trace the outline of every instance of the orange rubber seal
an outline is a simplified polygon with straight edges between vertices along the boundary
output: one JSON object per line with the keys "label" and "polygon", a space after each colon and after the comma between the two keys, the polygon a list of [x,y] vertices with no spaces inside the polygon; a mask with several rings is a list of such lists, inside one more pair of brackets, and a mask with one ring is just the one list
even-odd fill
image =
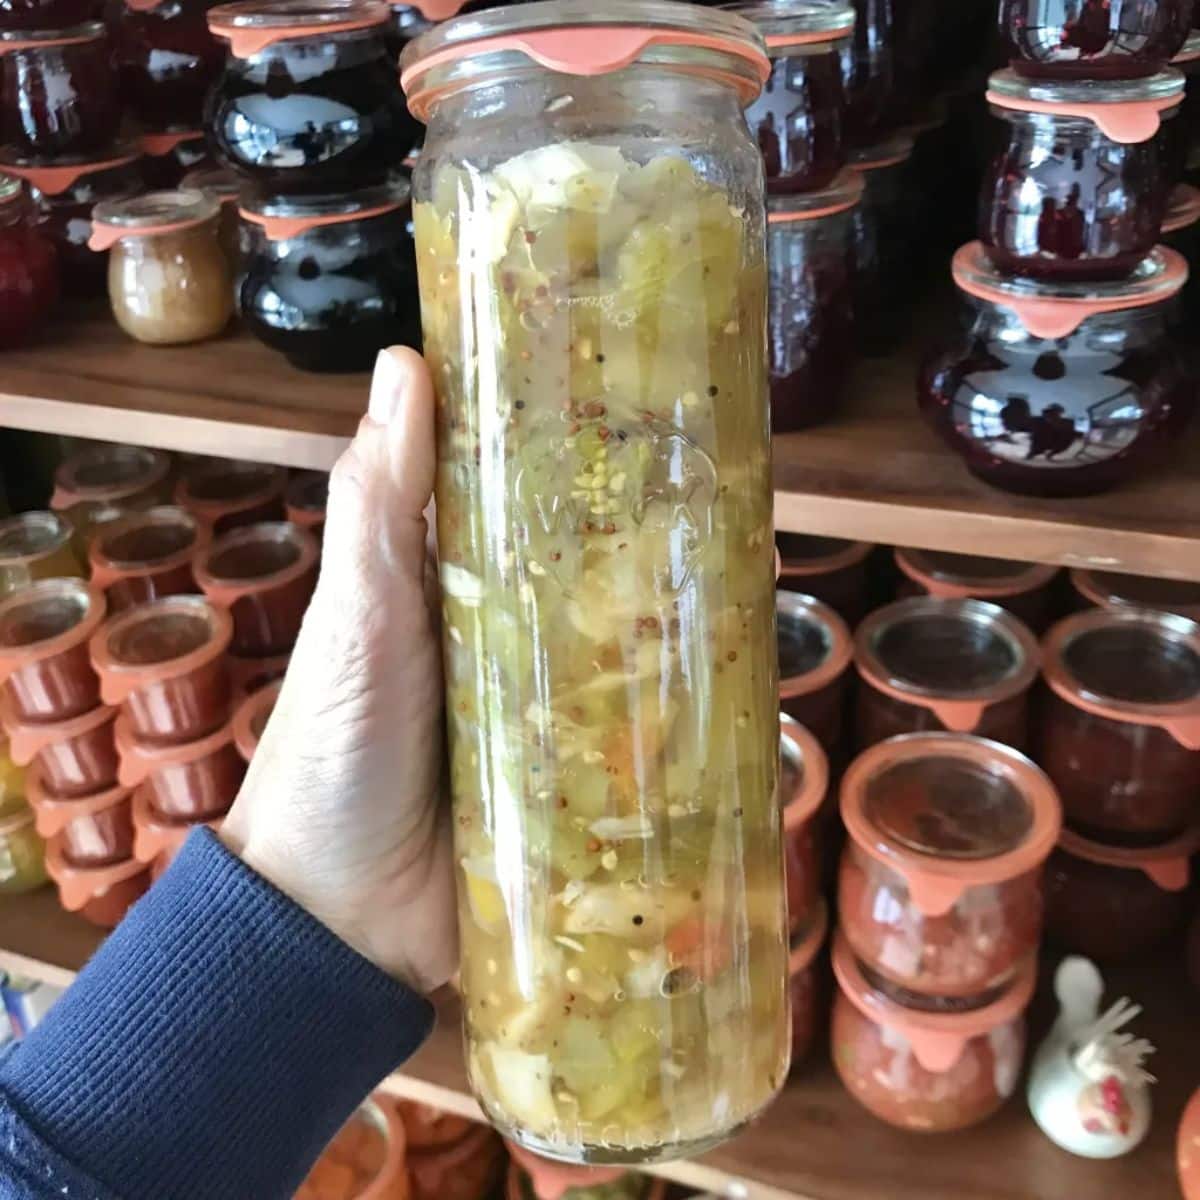
{"label": "orange rubber seal", "polygon": [[269,28],[243,28],[218,20],[209,19],[208,26],[211,33],[229,42],[229,52],[235,58],[248,59],[270,46],[285,41],[290,41],[313,37],[323,38],[332,34],[380,28],[386,25],[386,18],[364,17],[337,22],[310,24],[281,25]]}
{"label": "orange rubber seal", "polygon": [[204,131],[189,130],[185,131],[164,132],[154,133],[150,132],[141,134],[139,140],[143,153],[152,157],[162,157],[172,152],[176,147],[185,142],[205,139]]}
{"label": "orange rubber seal", "polygon": [[1121,869],[1140,870],[1163,891],[1180,892],[1187,888],[1190,878],[1190,860],[1200,848],[1200,825],[1167,843],[1149,847],[1112,846],[1090,840],[1071,830],[1064,828],[1060,833],[1058,849],[1069,856],[1089,862]]}
{"label": "orange rubber seal", "polygon": [[836,29],[789,34],[776,34],[764,35],[764,42],[770,50],[805,45],[830,44],[848,37],[853,33],[854,21],[852,20],[842,27]]}
{"label": "orange rubber seal", "polygon": [[783,827],[786,832],[798,831],[811,821],[821,807],[827,791],[829,779],[828,759],[822,747],[805,727],[787,714],[780,714],[781,756],[790,762],[798,762],[800,767],[798,784],[790,797],[785,798],[783,809]]}
{"label": "orange rubber seal", "polygon": [[92,221],[92,231],[87,243],[88,249],[98,252],[106,251],[121,240],[166,235],[202,226],[212,220],[213,216],[204,216],[152,225],[129,226]]}
{"label": "orange rubber seal", "polygon": [[86,44],[102,40],[107,35],[103,29],[93,34],[59,38],[8,40],[0,39],[0,56],[25,50],[51,48],[72,45]]}
{"label": "orange rubber seal", "polygon": [[237,210],[243,219],[262,228],[269,241],[282,241],[301,236],[315,228],[341,224],[351,221],[372,218],[400,210],[404,207],[404,202],[395,202],[353,212],[290,217],[275,217],[258,214],[243,208]]}
{"label": "orange rubber seal", "polygon": [[113,159],[62,166],[29,165],[0,162],[0,172],[24,179],[46,195],[57,195],[69,190],[81,177],[137,162],[140,153],[130,153]]}
{"label": "orange rubber seal", "polygon": [[1106,137],[1119,144],[1137,144],[1147,142],[1158,134],[1163,113],[1178,107],[1182,99],[1182,91],[1174,95],[1131,101],[1076,103],[1065,101],[1045,101],[1007,96],[990,88],[986,94],[987,101],[994,106],[1015,111],[1078,117],[1092,121]]}

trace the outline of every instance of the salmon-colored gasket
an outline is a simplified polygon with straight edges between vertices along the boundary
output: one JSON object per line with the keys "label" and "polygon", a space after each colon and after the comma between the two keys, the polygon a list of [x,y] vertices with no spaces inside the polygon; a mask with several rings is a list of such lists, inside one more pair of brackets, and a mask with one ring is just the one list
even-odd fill
{"label": "salmon-colored gasket", "polygon": [[[97,586],[106,589],[119,580],[142,578],[167,572],[188,564],[206,547],[211,538],[210,531],[182,507],[163,505],[141,512],[132,513],[97,527],[90,541],[88,555],[91,581]],[[173,553],[156,559],[130,562],[115,559],[105,552],[104,547],[113,538],[134,530],[163,525],[171,525],[189,528],[193,536],[192,542]]]}
{"label": "salmon-colored gasket", "polygon": [[135,12],[149,12],[159,7],[166,0],[124,0],[124,7],[129,10]]}
{"label": "salmon-colored gasket", "polygon": [[20,39],[8,40],[0,39],[0,56],[26,50],[37,50],[65,46],[86,44],[103,40],[107,35],[105,30],[101,29],[96,34],[39,39]]}
{"label": "salmon-colored gasket", "polygon": [[[1037,677],[1041,659],[1041,651],[1037,639],[1019,619],[986,601],[970,599],[959,600],[928,596],[900,600],[875,610],[859,624],[854,637],[854,660],[859,677],[873,689],[895,700],[931,711],[945,728],[954,733],[970,733],[977,729],[987,709],[1028,691]],[[873,664],[872,638],[878,627],[900,619],[908,610],[915,614],[945,606],[947,616],[952,616],[956,608],[975,604],[988,605],[993,611],[995,624],[1005,629],[1023,652],[1023,661],[1019,669],[1008,678],[968,696],[930,696],[895,685],[883,673],[883,664]]]}
{"label": "salmon-colored gasket", "polygon": [[197,762],[234,743],[232,721],[228,722],[215,732],[199,740],[181,744],[152,744],[139,740],[133,735],[127,714],[120,714],[114,726],[114,737],[119,758],[119,782],[125,787],[138,788],[157,770],[169,766],[178,766]]}
{"label": "salmon-colored gasket", "polygon": [[199,227],[213,220],[213,214],[163,223],[132,226],[105,223],[92,219],[92,230],[87,243],[89,249],[96,252],[106,251],[123,239],[151,237],[176,233],[189,229]]}
{"label": "salmon-colored gasket", "polygon": [[876,547],[874,543],[852,541],[842,548],[820,557],[797,559],[789,559],[781,553],[781,582],[790,577],[822,575],[856,565],[864,561]]}
{"label": "salmon-colored gasket", "polygon": [[27,766],[48,746],[75,739],[115,719],[118,711],[115,707],[102,704],[77,716],[56,722],[42,722],[22,721],[13,711],[11,696],[0,696],[0,723],[9,741],[9,751],[14,763],[19,766]]}
{"label": "salmon-colored gasket", "polygon": [[86,461],[90,451],[86,450],[72,456],[59,465],[55,473],[55,484],[50,503],[51,510],[61,511],[82,503],[110,502],[141,494],[159,486],[167,477],[171,468],[171,458],[166,452],[147,447],[118,447],[114,449],[133,449],[148,456],[148,469],[143,478],[104,486],[79,487],[76,478],[80,463]]}
{"label": "salmon-colored gasket", "polygon": [[265,470],[268,479],[259,489],[231,498],[203,499],[192,496],[189,473],[184,472],[177,482],[174,495],[175,504],[184,508],[200,522],[212,527],[222,518],[259,507],[276,496],[283,497],[288,480],[286,468],[254,463],[233,463],[223,467],[216,463],[202,473],[216,473],[224,469],[236,472],[242,468],[249,470]]}
{"label": "salmon-colored gasket", "polygon": [[222,21],[209,18],[208,27],[212,34],[228,41],[230,56],[241,59],[248,59],[270,46],[281,42],[313,37],[326,37],[333,34],[386,27],[387,17],[365,17],[326,23],[283,25],[270,28],[240,28]]}
{"label": "salmon-colored gasket", "polygon": [[217,833],[226,814],[201,822],[175,822],[166,820],[154,809],[150,788],[146,783],[132,791],[132,817],[134,828],[134,840],[133,855],[138,861],[150,865],[165,852],[177,852],[193,829],[203,826]]}
{"label": "salmon-colored gasket", "polygon": [[1036,978],[1036,955],[1031,955],[1023,962],[1013,983],[996,1001],[978,1009],[952,1012],[930,1012],[904,1007],[870,986],[862,972],[843,933],[839,931],[834,937],[832,957],[834,972],[843,995],[870,1022],[885,1029],[899,1032],[911,1044],[916,1059],[926,1071],[937,1074],[949,1072],[960,1059],[968,1041],[986,1034],[1021,1017],[1032,999]]}
{"label": "salmon-colored gasket", "polygon": [[[105,622],[89,642],[89,651],[92,664],[100,678],[101,697],[107,705],[123,704],[133,692],[151,685],[188,675],[203,668],[226,653],[233,637],[234,623],[230,612],[201,596],[179,595],[164,597],[131,607]],[[151,663],[125,663],[114,656],[111,646],[114,636],[139,623],[172,612],[183,612],[201,616],[207,621],[211,634],[204,644],[178,657]]]}
{"label": "salmon-colored gasket", "polygon": [[992,89],[987,90],[986,99],[990,104],[1010,110],[1025,112],[1077,117],[1092,121],[1106,137],[1120,144],[1138,144],[1146,142],[1156,136],[1161,126],[1161,113],[1179,107],[1183,96],[1182,88],[1174,95],[1134,101],[1075,103],[1063,101],[1044,101],[1008,96]]}
{"label": "salmon-colored gasket", "polygon": [[1149,608],[1153,611],[1164,611],[1200,622],[1200,600],[1194,605],[1182,605],[1177,608],[1167,609],[1157,609],[1153,606],[1125,599],[1116,594],[1105,589],[1096,579],[1097,572],[1092,569],[1074,568],[1069,571],[1069,579],[1074,590],[1082,599],[1099,608],[1122,610],[1129,608]]}
{"label": "salmon-colored gasket", "polygon": [[233,737],[239,753],[248,764],[251,760],[260,742],[253,729],[256,720],[263,712],[273,710],[282,687],[282,680],[278,680],[251,693],[238,705],[233,718]]}
{"label": "salmon-colored gasket", "polygon": [[44,660],[64,652],[88,640],[105,617],[107,605],[104,593],[98,588],[83,581],[63,578],[41,580],[10,594],[0,602],[0,619],[10,609],[25,606],[38,596],[58,594],[67,591],[85,592],[88,599],[88,606],[81,620],[69,629],[50,638],[17,646],[0,646],[0,683],[5,680],[18,669],[30,663]]}
{"label": "salmon-colored gasket", "polygon": [[995,579],[961,582],[956,579],[940,578],[913,558],[924,551],[897,547],[893,553],[896,565],[902,573],[932,596],[945,599],[979,599],[1009,598],[1025,594],[1048,584],[1060,570],[1057,566],[1042,564],[1023,564],[1020,572],[1006,579]]}
{"label": "salmon-colored gasket", "polygon": [[[1167,214],[1162,225],[1162,234],[1174,233],[1190,227],[1200,220],[1200,189],[1188,184],[1178,184],[1172,191]],[[1197,56],[1200,60],[1200,51]]]}
{"label": "salmon-colored gasket", "polygon": [[1072,857],[1093,863],[1123,869],[1140,870],[1162,890],[1172,892],[1184,891],[1189,882],[1191,857],[1200,849],[1200,825],[1167,843],[1150,847],[1113,846],[1093,841],[1065,827],[1061,830],[1057,848]]}
{"label": "salmon-colored gasket", "polygon": [[[841,781],[840,808],[847,833],[865,854],[903,876],[913,903],[927,917],[945,916],[971,887],[997,884],[1018,877],[1038,867],[1051,853],[1062,829],[1061,806],[1055,788],[1043,771],[1018,751],[987,739],[955,733],[902,734],[870,747],[853,761]],[[954,758],[977,765],[994,774],[998,772],[1027,799],[1032,813],[1032,823],[1022,842],[1013,849],[987,858],[961,859],[925,854],[894,842],[876,828],[865,810],[869,785],[886,767],[931,758]]]}
{"label": "salmon-colored gasket", "polygon": [[306,216],[271,217],[239,207],[239,215],[245,220],[262,228],[268,240],[275,242],[287,240],[301,236],[315,228],[342,224],[352,221],[368,219],[400,210],[404,207],[404,202],[399,201],[351,212]]}
{"label": "salmon-colored gasket", "polygon": [[815,737],[802,725],[788,714],[780,713],[781,757],[788,752],[798,758],[801,768],[799,781],[793,793],[783,799],[783,827],[786,832],[796,831],[804,827],[818,812],[825,798],[829,782],[829,768],[827,755]]}
{"label": "salmon-colored gasket", "polygon": [[779,694],[781,701],[814,693],[834,682],[848,667],[853,657],[853,644],[849,628],[844,620],[834,609],[813,597],[781,588],[777,593],[777,612],[781,603],[804,609],[815,618],[814,624],[820,623],[828,630],[831,642],[830,650],[825,660],[813,670],[785,678],[780,677]]}
{"label": "salmon-colored gasket", "polygon": [[95,816],[128,801],[132,790],[119,784],[99,792],[81,797],[63,798],[54,795],[48,790],[39,764],[35,764],[26,775],[26,798],[34,812],[37,832],[44,840],[57,836],[72,821],[80,817]]}
{"label": "salmon-colored gasket", "polygon": [[798,46],[837,42],[850,36],[854,30],[854,21],[852,17],[845,25],[828,30],[764,35],[764,40],[768,49],[778,49]]}
{"label": "salmon-colored gasket", "polygon": [[143,154],[152,157],[161,157],[170,153],[184,142],[204,139],[206,135],[203,130],[188,130],[186,131],[154,132],[145,132],[140,135],[139,141]]}
{"label": "salmon-colored gasket", "polygon": [[1155,248],[1166,264],[1162,278],[1170,287],[1150,293],[1108,298],[1091,298],[1064,296],[1017,296],[970,278],[968,274],[983,255],[981,242],[975,241],[960,247],[952,258],[952,274],[956,285],[965,293],[1011,309],[1032,336],[1048,339],[1059,339],[1072,335],[1089,317],[1163,303],[1182,288],[1188,279],[1189,269],[1184,257],[1165,245]]}
{"label": "salmon-colored gasket", "polygon": [[861,174],[847,167],[827,190],[832,191],[839,188],[849,188],[851,193],[834,202],[817,207],[803,209],[767,211],[767,225],[787,224],[810,221],[850,211],[860,204],[864,188]]}
{"label": "salmon-colored gasket", "polygon": [[88,902],[107,893],[113,886],[123,883],[148,870],[147,866],[133,857],[111,865],[95,867],[79,867],[66,863],[61,834],[47,841],[45,862],[47,873],[58,886],[61,904],[67,911],[74,912],[86,906]]}
{"label": "salmon-colored gasket", "polygon": [[789,976],[794,977],[808,970],[811,966],[826,939],[829,925],[828,905],[822,897],[818,902],[812,918],[806,928],[792,939],[789,955]]}
{"label": "salmon-colored gasket", "polygon": [[[243,598],[274,590],[299,578],[314,568],[320,556],[320,550],[314,537],[308,531],[285,522],[265,522],[233,529],[212,542],[206,553],[197,559],[195,566],[195,578],[205,595],[215,604],[228,608]],[[209,564],[231,545],[264,537],[264,530],[287,529],[286,537],[297,545],[299,551],[296,561],[268,575],[259,575],[241,582],[237,582],[213,575]]]}
{"label": "salmon-colored gasket", "polygon": [[[1042,676],[1051,689],[1070,706],[1114,722],[1154,727],[1169,733],[1181,746],[1190,751],[1200,751],[1200,694],[1194,700],[1167,705],[1127,704],[1116,701],[1106,701],[1085,693],[1068,671],[1063,656],[1064,649],[1072,638],[1088,631],[1123,624],[1141,625],[1146,623],[1146,612],[1133,608],[1126,610],[1095,608],[1065,618],[1052,627],[1043,638]],[[1188,638],[1194,652],[1200,655],[1200,625],[1176,615],[1154,613],[1155,618],[1166,616],[1169,620],[1191,625],[1194,629],[1179,631]]]}
{"label": "salmon-colored gasket", "polygon": [[131,153],[116,158],[64,166],[29,165],[0,162],[0,172],[21,178],[30,183],[45,195],[58,195],[68,190],[82,177],[136,162],[141,154]]}

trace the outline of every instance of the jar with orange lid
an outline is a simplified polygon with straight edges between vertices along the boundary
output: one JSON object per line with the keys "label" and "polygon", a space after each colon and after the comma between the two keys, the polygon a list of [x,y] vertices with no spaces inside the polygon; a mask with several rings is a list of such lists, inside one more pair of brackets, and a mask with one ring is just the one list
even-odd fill
{"label": "jar with orange lid", "polygon": [[822,872],[820,821],[828,789],[829,767],[824,751],[809,731],[785,714],[781,714],[780,746],[781,754],[780,792],[783,815],[783,829],[789,926],[793,935],[807,927],[820,904]]}
{"label": "jar with orange lid", "polygon": [[19,808],[0,816],[0,895],[22,893],[43,886],[48,880],[45,862],[45,851],[42,839],[36,831],[34,813],[23,803]]}
{"label": "jar with orange lid", "polygon": [[926,596],[897,601],[874,612],[857,627],[854,643],[854,659],[860,682],[856,695],[856,743],[861,750],[900,733],[941,730],[977,734],[1023,750],[1029,737],[1029,692],[1036,678],[1041,656],[1036,638],[1018,619],[992,603],[969,599],[957,600]]}
{"label": "jar with orange lid", "polygon": [[954,734],[912,734],[885,741],[858,756],[842,780],[841,810],[848,836],[839,879],[839,914],[846,941],[872,982],[909,1007],[939,1010],[971,1007],[1009,986],[1038,948],[1042,919],[1041,866],[1055,845],[1061,825],[1061,809],[1052,784],[1038,767],[1011,748],[979,738]]}
{"label": "jar with orange lid", "polygon": [[99,442],[85,447],[62,461],[56,470],[50,508],[64,514],[81,538],[88,539],[97,528],[130,512],[139,512],[153,507],[168,498],[170,486],[171,456],[165,452],[151,448]]}
{"label": "jar with orange lid", "polygon": [[876,547],[871,543],[781,531],[776,534],[776,544],[780,557],[780,573],[778,583],[780,589],[810,596],[833,609],[852,629],[865,614],[870,604],[869,558]]}
{"label": "jar with orange lid", "polygon": [[117,323],[134,339],[154,345],[186,344],[216,336],[223,331],[233,313],[234,293],[231,267],[217,240],[219,204],[205,193],[180,190],[172,192],[152,192],[129,200],[101,203],[93,211],[93,231],[88,244],[95,250],[109,249],[109,295]]}
{"label": "jar with orange lid", "polygon": [[1193,621],[1200,621],[1200,582],[1078,568],[1068,573],[1076,608],[1097,607],[1112,610],[1129,608],[1146,609],[1177,615]]}
{"label": "jar with orange lid", "polygon": [[209,539],[209,531],[184,509],[170,506],[156,506],[143,512],[131,513],[96,528],[90,540],[88,555],[91,581],[105,591],[110,611],[114,613],[166,596],[198,592],[191,564]]}
{"label": "jar with orange lid", "polygon": [[53,511],[34,511],[0,519],[0,597],[40,579],[62,577],[77,577],[83,574],[72,542],[73,530],[70,524]]}
{"label": "jar with orange lid", "polygon": [[776,593],[777,634],[779,656],[780,706],[783,712],[805,727],[817,740],[826,755],[840,763],[845,751],[844,722],[849,666],[853,656],[853,645],[847,626],[831,608],[810,596],[781,590]]}
{"label": "jar with orange lid", "polygon": [[1037,725],[1037,757],[1060,792],[1066,818],[1076,831],[1111,841],[1152,843],[1177,835],[1200,820],[1200,625],[1180,616],[1135,609],[1089,609],[1054,625],[1044,640],[1044,701]]}
{"label": "jar with orange lid", "polygon": [[175,503],[190,513],[200,526],[215,537],[239,527],[266,521],[280,521],[284,515],[284,495],[288,480],[286,469],[275,465],[219,458],[205,458],[189,464],[181,471],[174,493]]}
{"label": "jar with orange lid", "polygon": [[35,207],[27,190],[20,179],[4,174],[0,167],[0,349],[24,345],[37,335],[58,300],[60,286],[58,261],[53,244],[44,232],[37,227]]}

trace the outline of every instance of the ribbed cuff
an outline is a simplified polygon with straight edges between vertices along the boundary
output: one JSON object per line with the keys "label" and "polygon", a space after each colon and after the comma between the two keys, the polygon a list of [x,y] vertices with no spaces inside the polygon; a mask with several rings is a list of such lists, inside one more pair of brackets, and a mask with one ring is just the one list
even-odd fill
{"label": "ribbed cuff", "polygon": [[0,1064],[0,1090],[40,1136],[74,1165],[127,1200],[196,1200],[291,1197],[321,1149],[371,1088],[415,1051],[433,1026],[433,1008],[426,1000],[383,973],[226,850],[212,834],[203,829],[190,837],[175,863],[111,936],[35,1032]]}

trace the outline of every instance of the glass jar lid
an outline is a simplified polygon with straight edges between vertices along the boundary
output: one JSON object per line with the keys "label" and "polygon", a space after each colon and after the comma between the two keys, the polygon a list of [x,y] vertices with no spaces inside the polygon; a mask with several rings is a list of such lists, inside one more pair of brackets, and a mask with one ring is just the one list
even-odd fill
{"label": "glass jar lid", "polygon": [[55,473],[55,489],[50,502],[53,509],[62,510],[82,502],[111,502],[130,498],[161,483],[170,472],[171,457],[163,451],[145,447],[100,443],[81,450],[60,464]]}
{"label": "glass jar lid", "polygon": [[92,580],[105,589],[118,579],[157,574],[175,567],[187,565],[207,539],[207,533],[185,509],[172,506],[159,506],[140,512],[132,513],[102,525],[92,536],[89,552]]}
{"label": "glass jar lid", "polygon": [[286,486],[287,476],[285,469],[271,464],[217,458],[198,461],[183,473],[176,486],[176,502],[203,518],[217,519],[228,512],[282,494]]}
{"label": "glass jar lid", "polygon": [[827,46],[836,40],[847,37],[853,32],[856,19],[854,6],[846,0],[749,0],[743,3],[729,3],[721,6],[751,22],[764,37],[769,53],[773,50],[782,51],[807,45]]}
{"label": "glass jar lid", "polygon": [[744,105],[756,98],[771,71],[764,43],[754,26],[735,13],[669,0],[611,0],[600,6],[589,0],[537,0],[533,3],[488,9],[441,24],[408,44],[400,55],[401,81],[414,115],[425,121],[434,102],[447,94],[533,63],[558,74],[592,76],[611,73],[636,63],[687,70],[727,82],[739,90]]}
{"label": "glass jar lid", "polygon": [[205,191],[181,190],[152,192],[126,199],[101,202],[94,207],[92,217],[92,233],[87,245],[94,251],[104,251],[124,238],[141,238],[173,234],[197,227],[213,219],[219,213],[219,202]]}
{"label": "glass jar lid", "polygon": [[209,10],[207,17],[208,29],[216,36],[228,41],[231,55],[236,58],[250,58],[272,45],[284,41],[377,31],[390,22],[390,8],[381,0],[241,0],[235,3],[221,4]]}
{"label": "glass jar lid", "polygon": [[69,542],[73,528],[53,511],[31,511],[0,520],[0,565],[9,566],[29,563],[50,555]]}
{"label": "glass jar lid", "polygon": [[869,147],[850,147],[847,152],[847,160],[850,166],[860,172],[877,170],[900,165],[910,159],[914,149],[914,139],[906,134],[898,134],[888,139]]}
{"label": "glass jar lid", "polygon": [[829,768],[828,759],[820,744],[806,728],[788,714],[780,713],[780,794],[783,810],[785,831],[797,830],[807,824],[819,810],[827,792],[829,780]]}
{"label": "glass jar lid", "polygon": [[810,192],[767,196],[767,220],[769,225],[808,221],[849,211],[860,203],[864,187],[862,175],[857,170],[847,169],[842,171],[828,187]]}
{"label": "glass jar lid", "polygon": [[262,228],[269,240],[279,241],[300,236],[314,228],[384,215],[403,209],[411,200],[411,185],[406,178],[396,177],[385,183],[345,193],[299,196],[259,195],[250,190],[243,196],[239,212],[245,220]]}
{"label": "glass jar lid", "polygon": [[71,578],[53,578],[35,582],[11,594],[0,603],[0,681],[21,664],[46,658],[59,653],[87,639],[104,618],[106,605],[103,593],[83,580]]}
{"label": "glass jar lid", "polygon": [[781,698],[785,699],[814,692],[836,680],[849,664],[852,654],[852,644],[849,630],[842,618],[831,608],[813,597],[780,589],[776,594],[778,650]]}
{"label": "glass jar lid", "polygon": [[65,29],[38,30],[34,31],[16,30],[0,31],[0,55],[21,50],[50,48],[94,42],[106,37],[106,27],[103,21],[87,21]]}
{"label": "glass jar lid", "polygon": [[895,561],[902,573],[923,587],[929,594],[947,599],[1011,597],[1045,586],[1057,573],[1058,567],[951,552],[897,548],[894,552]]}
{"label": "glass jar lid", "polygon": [[1106,609],[1137,608],[1170,613],[1193,620],[1200,620],[1200,582],[1081,569],[1075,569],[1070,572],[1071,584],[1082,597],[1098,607]]}

